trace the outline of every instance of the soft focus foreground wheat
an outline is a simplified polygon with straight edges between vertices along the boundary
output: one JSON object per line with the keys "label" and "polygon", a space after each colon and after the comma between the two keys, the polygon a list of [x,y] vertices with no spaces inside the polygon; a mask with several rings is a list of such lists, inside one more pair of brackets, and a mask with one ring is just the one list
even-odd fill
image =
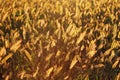
{"label": "soft focus foreground wheat", "polygon": [[85,80],[119,80],[120,78],[120,0],[106,0],[102,1],[98,0],[97,1],[93,0],[9,0],[0,0],[0,80],[24,80],[22,79],[29,80]]}

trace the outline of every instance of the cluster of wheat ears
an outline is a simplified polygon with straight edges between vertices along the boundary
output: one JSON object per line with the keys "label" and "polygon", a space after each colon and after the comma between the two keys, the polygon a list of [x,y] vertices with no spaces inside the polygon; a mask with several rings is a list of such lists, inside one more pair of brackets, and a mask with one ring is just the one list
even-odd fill
{"label": "cluster of wheat ears", "polygon": [[0,80],[120,80],[120,0],[0,0]]}

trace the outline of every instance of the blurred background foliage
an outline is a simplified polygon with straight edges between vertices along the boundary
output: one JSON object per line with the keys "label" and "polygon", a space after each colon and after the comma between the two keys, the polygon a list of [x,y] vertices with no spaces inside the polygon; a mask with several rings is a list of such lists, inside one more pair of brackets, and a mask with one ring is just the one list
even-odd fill
{"label": "blurred background foliage", "polygon": [[0,0],[0,80],[119,80],[120,78],[120,1],[118,0],[60,0],[4,0]]}

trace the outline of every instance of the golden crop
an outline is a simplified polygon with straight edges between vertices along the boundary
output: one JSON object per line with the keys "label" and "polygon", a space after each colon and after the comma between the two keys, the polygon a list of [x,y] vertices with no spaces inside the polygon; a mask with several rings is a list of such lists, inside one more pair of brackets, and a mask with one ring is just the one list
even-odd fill
{"label": "golden crop", "polygon": [[120,78],[120,0],[0,0],[0,80],[58,80],[119,80]]}

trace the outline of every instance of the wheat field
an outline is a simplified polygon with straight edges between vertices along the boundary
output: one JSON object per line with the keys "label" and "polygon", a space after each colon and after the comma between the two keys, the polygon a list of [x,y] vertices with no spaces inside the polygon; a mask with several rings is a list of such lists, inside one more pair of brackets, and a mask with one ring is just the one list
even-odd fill
{"label": "wheat field", "polygon": [[0,80],[120,80],[120,0],[0,0]]}

